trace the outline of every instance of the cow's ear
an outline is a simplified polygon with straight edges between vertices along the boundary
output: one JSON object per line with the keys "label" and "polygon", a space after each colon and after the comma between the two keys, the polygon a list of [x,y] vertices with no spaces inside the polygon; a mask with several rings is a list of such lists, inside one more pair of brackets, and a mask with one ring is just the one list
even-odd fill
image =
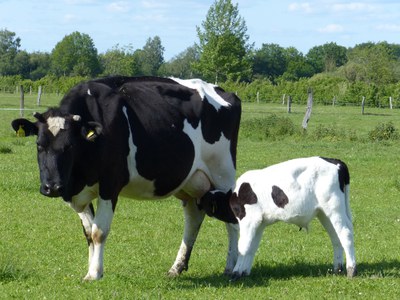
{"label": "cow's ear", "polygon": [[38,133],[38,129],[35,123],[31,122],[26,119],[20,118],[12,121],[11,124],[12,127],[15,131],[17,135],[21,137],[33,135],[37,135]]}
{"label": "cow's ear", "polygon": [[85,139],[89,141],[94,141],[102,132],[102,130],[103,128],[101,124],[97,122],[88,122],[87,124],[82,127],[82,134]]}

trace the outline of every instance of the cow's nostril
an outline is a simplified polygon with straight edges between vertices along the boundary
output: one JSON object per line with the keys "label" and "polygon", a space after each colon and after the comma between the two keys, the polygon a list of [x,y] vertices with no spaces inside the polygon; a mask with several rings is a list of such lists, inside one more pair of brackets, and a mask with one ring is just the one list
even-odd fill
{"label": "cow's nostril", "polygon": [[52,185],[48,183],[47,184],[43,184],[41,188],[41,193],[46,196],[51,197],[59,197],[62,190],[63,190],[63,187],[64,186],[55,184],[56,185]]}

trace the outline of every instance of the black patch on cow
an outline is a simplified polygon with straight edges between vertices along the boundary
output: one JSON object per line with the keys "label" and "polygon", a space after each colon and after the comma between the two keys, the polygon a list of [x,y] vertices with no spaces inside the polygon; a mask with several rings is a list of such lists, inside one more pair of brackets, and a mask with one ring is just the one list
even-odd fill
{"label": "black patch on cow", "polygon": [[282,189],[281,189],[277,186],[273,185],[272,187],[271,196],[274,202],[278,207],[283,208],[289,203],[289,200],[287,196]]}
{"label": "black patch on cow", "polygon": [[247,204],[251,205],[252,204],[256,204],[258,200],[257,196],[252,189],[250,184],[246,182],[242,183],[239,189],[238,194],[234,193],[232,195],[229,202],[232,210],[235,216],[241,220],[245,217],[246,213],[244,205]]}
{"label": "black patch on cow", "polygon": [[237,224],[238,222],[229,204],[229,200],[232,194],[232,190],[226,193],[219,191],[208,191],[200,200],[200,204],[198,205],[199,209],[203,209],[207,214],[208,216],[213,217],[225,222]]}
{"label": "black patch on cow", "polygon": [[319,157],[322,159],[339,167],[338,174],[339,182],[341,191],[344,192],[344,189],[345,185],[349,185],[350,181],[350,176],[348,168],[346,164],[342,161],[338,159]]}
{"label": "black patch on cow", "polygon": [[152,84],[142,82],[140,85],[126,84],[121,89],[126,95],[125,100],[127,104],[127,112],[132,133],[133,143],[137,146],[136,161],[136,166],[140,175],[149,180],[154,181],[155,195],[164,196],[179,186],[187,176],[192,166],[194,158],[194,146],[190,138],[183,130],[186,120],[195,129],[198,125],[201,106],[196,105],[196,101],[201,104],[199,96],[188,89],[179,85],[159,84],[156,89]]}

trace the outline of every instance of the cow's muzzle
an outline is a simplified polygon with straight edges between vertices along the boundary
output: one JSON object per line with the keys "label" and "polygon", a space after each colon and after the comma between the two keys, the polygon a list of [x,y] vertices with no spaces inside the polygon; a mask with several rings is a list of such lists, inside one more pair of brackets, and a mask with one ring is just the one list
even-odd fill
{"label": "cow's muzzle", "polygon": [[47,183],[41,185],[40,191],[44,196],[51,197],[57,197],[61,196],[63,190],[63,186],[58,184],[51,184]]}

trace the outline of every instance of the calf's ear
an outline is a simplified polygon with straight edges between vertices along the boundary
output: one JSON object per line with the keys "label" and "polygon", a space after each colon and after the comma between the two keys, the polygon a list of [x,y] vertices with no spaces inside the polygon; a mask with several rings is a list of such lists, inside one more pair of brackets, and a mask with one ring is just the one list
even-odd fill
{"label": "calf's ear", "polygon": [[82,134],[85,139],[89,141],[95,141],[95,140],[102,132],[103,127],[102,126],[100,123],[96,122],[88,122],[87,124],[82,127]]}
{"label": "calf's ear", "polygon": [[31,122],[28,120],[23,118],[19,118],[12,121],[11,124],[12,127],[15,131],[17,135],[21,137],[33,135],[37,135],[38,133],[38,129],[35,123]]}

